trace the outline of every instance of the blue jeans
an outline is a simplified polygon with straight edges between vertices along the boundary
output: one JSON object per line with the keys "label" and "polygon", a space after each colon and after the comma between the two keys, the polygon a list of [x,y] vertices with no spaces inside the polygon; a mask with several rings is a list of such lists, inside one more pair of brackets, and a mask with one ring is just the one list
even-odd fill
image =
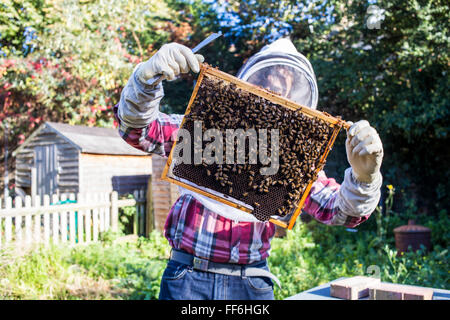
{"label": "blue jeans", "polygon": [[[274,300],[272,279],[264,277],[250,277],[232,276],[213,273],[196,270],[189,266],[170,259],[162,276],[159,299],[164,300]],[[267,262],[263,260],[260,264],[252,265],[252,267],[258,267],[268,270]]]}

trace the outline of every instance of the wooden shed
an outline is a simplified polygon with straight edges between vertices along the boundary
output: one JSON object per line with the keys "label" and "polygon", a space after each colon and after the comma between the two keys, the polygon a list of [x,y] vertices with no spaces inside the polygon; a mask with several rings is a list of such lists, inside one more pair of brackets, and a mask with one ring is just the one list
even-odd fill
{"label": "wooden shed", "polygon": [[152,172],[152,184],[151,188],[152,192],[153,220],[153,226],[159,231],[163,232],[164,227],[167,216],[172,206],[180,195],[178,186],[163,180],[161,178],[167,159],[158,155],[153,155],[152,162],[153,171]]}
{"label": "wooden shed", "polygon": [[16,160],[15,179],[16,188],[28,194],[35,194],[40,195],[49,194],[106,192],[117,191],[120,195],[139,189],[147,188],[147,184],[152,171],[152,160],[150,155],[127,144],[120,136],[117,129],[81,126],[50,122],[46,122],[39,127],[22,145],[12,153]]}

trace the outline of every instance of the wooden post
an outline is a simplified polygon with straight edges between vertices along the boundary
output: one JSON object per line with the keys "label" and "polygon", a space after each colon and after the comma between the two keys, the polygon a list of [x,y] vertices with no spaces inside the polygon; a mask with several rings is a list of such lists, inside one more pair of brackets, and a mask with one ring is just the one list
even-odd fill
{"label": "wooden post", "polygon": [[[69,239],[71,244],[74,245],[76,242],[76,236],[75,217],[75,211],[70,211],[69,214]],[[69,200],[74,201],[75,199],[75,194],[71,193],[69,196]]]}
{"label": "wooden post", "polygon": [[153,202],[152,193],[152,177],[150,176],[148,180],[146,198],[146,225],[145,236],[148,237],[155,227],[154,222]]}
{"label": "wooden post", "polygon": [[[47,245],[49,243],[50,239],[50,214],[48,213],[44,213],[43,222],[44,220],[44,243]],[[43,205],[46,209],[47,208],[50,206],[50,196],[48,195],[44,195],[43,200]]]}
{"label": "wooden post", "polygon": [[[59,219],[60,215],[59,212],[54,212],[52,215],[52,220],[53,224],[52,227],[53,243],[55,244],[59,242]],[[52,204],[54,204],[54,205],[59,201],[59,197],[57,194],[53,194],[52,197]]]}
{"label": "wooden post", "polygon": [[139,203],[137,204],[139,209],[139,235],[141,236],[145,236],[145,194],[143,189],[142,189],[138,191],[139,199]]}
{"label": "wooden post", "polygon": [[[61,214],[60,225],[61,236],[61,240],[63,243],[67,242],[67,230],[68,226],[67,219],[67,211],[63,211],[59,214]],[[61,201],[64,202],[67,200],[67,196],[66,194],[62,194],[60,198]]]}
{"label": "wooden post", "polygon": [[[92,239],[94,242],[98,241],[99,237],[99,210],[98,208],[94,208],[92,211],[93,231],[92,235]],[[98,194],[96,193],[95,192],[92,196],[93,201],[90,203],[94,204],[97,204],[98,202]]]}
{"label": "wooden post", "polygon": [[[105,227],[105,231],[106,231],[110,230],[111,226],[110,206],[108,205],[104,207],[104,211]],[[109,201],[109,198],[108,193],[102,193],[102,201],[106,203],[110,202]]]}
{"label": "wooden post", "polygon": [[111,222],[112,230],[114,231],[118,231],[118,193],[115,191],[114,190],[111,194],[111,205],[110,209],[111,217]]}
{"label": "wooden post", "polygon": [[[36,213],[34,217],[33,241],[37,243],[40,242],[41,238],[41,215],[40,213]],[[40,196],[36,196],[34,199],[34,202],[33,207],[40,207],[41,205],[40,200]]]}
{"label": "wooden post", "polygon": [[[32,241],[32,216],[30,215],[26,215],[25,218],[25,236],[26,244],[28,244],[29,245]],[[31,208],[32,206],[32,201],[31,197],[27,195],[25,198],[25,207],[27,208]]]}
{"label": "wooden post", "polygon": [[136,189],[133,193],[134,198],[136,201],[136,207],[135,205],[136,212],[133,221],[133,234],[135,235],[139,235],[139,228],[138,230],[139,224],[139,216],[140,212],[139,208],[139,204],[137,203],[139,198],[139,194],[137,190]]}
{"label": "wooden post", "polygon": [[[91,216],[91,209],[87,208],[84,212],[85,218],[85,242],[90,242],[91,240],[91,229],[92,225]],[[86,197],[83,197],[83,203],[85,200],[85,203],[92,203],[91,200],[92,198],[90,194],[86,194]]]}
{"label": "wooden post", "polygon": [[[98,209],[99,221],[99,232],[101,233],[105,231],[105,222],[104,215],[105,211],[103,207],[101,207]],[[102,193],[98,193],[100,194],[97,194],[97,201],[99,202],[103,202]]]}
{"label": "wooden post", "polygon": [[[77,213],[77,217],[78,221],[77,225],[78,237],[77,239],[78,243],[82,243],[84,242],[83,235],[84,237],[83,223],[84,211],[82,210],[78,210]],[[82,204],[84,203],[83,196],[81,193],[78,193],[77,196],[77,203]]]}
{"label": "wooden post", "polygon": [[[15,227],[16,239],[15,239],[17,243],[21,243],[22,241],[22,216],[19,215],[15,217]],[[20,196],[16,196],[15,199],[15,208],[22,208],[22,199]]]}
{"label": "wooden post", "polygon": [[[6,217],[5,220],[5,243],[11,242],[12,240],[12,218],[10,217]],[[7,197],[5,200],[5,209],[11,209],[12,207],[12,199],[11,197]]]}
{"label": "wooden post", "polygon": [[34,203],[34,199],[37,194],[37,174],[36,167],[32,167],[31,170],[31,197],[33,200]]}
{"label": "wooden post", "polygon": [[161,179],[160,177],[165,166],[166,162],[166,158],[157,155],[153,155],[152,158],[152,202],[154,222],[155,229],[163,233],[166,219],[169,212],[174,202],[178,196],[178,186],[167,182]]}

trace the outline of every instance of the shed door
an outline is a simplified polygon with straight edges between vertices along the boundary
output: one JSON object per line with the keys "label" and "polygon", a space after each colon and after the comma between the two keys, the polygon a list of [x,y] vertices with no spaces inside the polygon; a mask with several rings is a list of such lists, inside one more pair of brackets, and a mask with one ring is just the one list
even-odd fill
{"label": "shed door", "polygon": [[56,158],[57,150],[56,145],[46,145],[42,146],[35,146],[35,157],[36,179],[36,191],[38,195],[50,195],[56,193],[57,185],[57,163]]}

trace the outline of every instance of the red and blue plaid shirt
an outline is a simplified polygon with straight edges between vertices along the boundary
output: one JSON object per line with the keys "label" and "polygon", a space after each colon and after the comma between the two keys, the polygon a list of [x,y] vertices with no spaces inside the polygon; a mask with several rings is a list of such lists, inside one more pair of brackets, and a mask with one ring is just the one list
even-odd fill
{"label": "red and blue plaid shirt", "polygon": [[[179,198],[172,207],[168,215],[165,226],[165,236],[173,248],[184,250],[196,256],[216,262],[246,264],[262,260],[268,257],[270,250],[270,242],[275,233],[275,225],[270,222],[246,222],[230,220],[206,208],[190,194],[185,194]],[[130,128],[125,126],[118,117],[118,106],[114,106],[114,112],[119,125],[119,133],[127,143],[141,150],[151,153],[155,153],[167,157],[176,138],[176,133],[182,121],[183,115],[169,115],[159,112],[157,119],[144,128]],[[349,227],[354,227],[367,220],[370,215],[360,216],[353,216],[345,215],[339,208],[336,200],[338,196],[340,186],[334,179],[326,177],[325,173],[321,171],[310,192],[303,210],[320,222],[331,225],[343,225]]]}

